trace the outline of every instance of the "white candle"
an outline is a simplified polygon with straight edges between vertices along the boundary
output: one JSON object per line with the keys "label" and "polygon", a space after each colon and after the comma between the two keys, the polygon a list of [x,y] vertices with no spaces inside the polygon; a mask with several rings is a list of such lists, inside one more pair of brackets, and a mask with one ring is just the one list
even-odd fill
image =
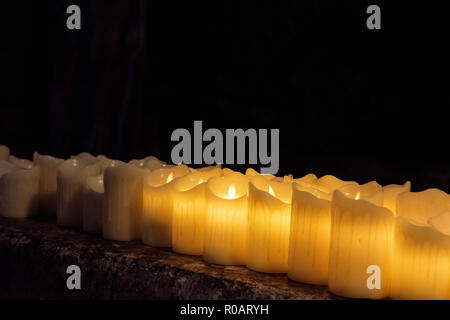
{"label": "white candle", "polygon": [[221,175],[222,171],[219,167],[213,170],[203,171],[198,171],[179,178],[174,181],[173,194],[172,192],[173,210],[172,233],[172,245],[173,251],[184,254],[195,255],[200,255],[203,253],[205,230],[206,207],[205,192],[206,182],[212,177]]}
{"label": "white candle", "polygon": [[100,175],[89,177],[86,179],[83,185],[83,231],[90,233],[102,233],[102,219],[104,207],[104,187],[103,174]]}
{"label": "white candle", "polygon": [[144,180],[143,195],[143,217],[142,242],[149,245],[159,247],[172,247],[172,226],[173,206],[172,195],[174,184],[174,179],[184,176],[191,172],[187,166],[183,165],[179,165],[173,167],[157,169],[149,174]]}
{"label": "white candle", "polygon": [[248,218],[248,231],[247,254],[247,267],[253,270],[270,273],[286,273],[288,268],[288,258],[289,242],[290,222],[292,189],[290,183],[278,182],[271,181],[259,176],[254,176],[249,183]]}
{"label": "white candle", "polygon": [[[331,207],[332,217],[331,231],[328,287],[331,292],[341,296],[356,298],[368,298],[375,299],[386,298],[389,294],[391,281],[394,216],[390,210],[365,200],[355,200],[347,197],[339,191],[334,191]],[[375,271],[374,278],[369,278]]]}
{"label": "white candle", "polygon": [[317,180],[317,185],[324,187],[330,190],[336,190],[344,186],[349,184],[353,184],[357,185],[359,183],[352,181],[344,181],[338,178],[331,175],[327,175],[323,176]]}
{"label": "white candle", "polygon": [[362,185],[350,183],[342,186],[335,190],[340,190],[345,196],[349,198],[358,200],[363,199],[372,203],[378,206],[383,206],[383,188],[376,181],[372,181]]}
{"label": "white candle", "polygon": [[325,285],[328,283],[328,270],[331,223],[331,202],[332,194],[326,188],[315,185],[309,185],[306,183],[293,183],[293,189],[291,215],[290,243],[289,248],[288,277],[296,281],[307,283]]}
{"label": "white candle", "polygon": [[261,174],[255,170],[251,168],[248,168],[245,173],[245,175],[250,177],[261,176],[269,180],[276,178],[274,175],[268,174]]}
{"label": "white candle", "polygon": [[58,225],[72,227],[82,227],[82,194],[83,184],[86,178],[92,176],[97,175],[101,173],[101,167],[97,160],[87,157],[83,157],[78,159],[72,158],[67,160],[60,164],[57,175],[57,194],[56,192],[57,204],[56,213]]}
{"label": "white candle", "polygon": [[37,214],[38,208],[38,202],[39,178],[40,170],[39,166],[34,166],[29,169],[20,168],[4,160],[0,160],[0,215],[4,217],[15,218],[22,218],[31,217]]}
{"label": "white candle", "polygon": [[57,173],[59,165],[65,160],[46,155],[41,155],[37,152],[34,152],[33,157],[34,164],[40,167],[39,192],[39,210],[40,214],[49,215],[56,215],[56,202],[57,180]]}
{"label": "white candle", "polygon": [[8,161],[9,159],[10,154],[10,150],[7,146],[1,145],[0,146],[0,160],[4,160]]}
{"label": "white candle", "polygon": [[103,171],[107,168],[112,167],[116,167],[126,163],[119,160],[115,160],[108,158],[107,157],[103,155],[99,155],[98,157],[97,155],[97,160],[98,160],[101,166]]}
{"label": "white candle", "polygon": [[142,207],[143,179],[151,171],[145,168],[139,168],[132,164],[124,164],[117,167],[110,167],[105,169],[104,176],[104,207],[102,223],[102,234],[105,239],[121,241],[128,241],[140,239],[141,233]]}
{"label": "white candle", "polygon": [[207,205],[206,218],[205,237],[203,257],[208,262],[225,265],[245,265],[246,261],[247,225],[247,206],[248,178],[237,171],[223,176],[212,178],[208,181],[206,189],[206,201]]}

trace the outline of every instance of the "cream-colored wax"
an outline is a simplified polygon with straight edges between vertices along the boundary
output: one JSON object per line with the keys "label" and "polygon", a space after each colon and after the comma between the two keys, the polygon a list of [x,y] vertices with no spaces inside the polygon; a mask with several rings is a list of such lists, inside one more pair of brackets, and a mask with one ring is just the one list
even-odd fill
{"label": "cream-colored wax", "polygon": [[102,233],[102,219],[104,207],[104,187],[103,174],[100,175],[89,177],[86,179],[83,185],[83,231],[90,233]]}
{"label": "cream-colored wax", "polygon": [[206,201],[207,205],[206,218],[205,237],[203,257],[206,261],[217,264],[228,265],[243,265],[246,263],[247,207],[248,178],[237,171],[223,176],[212,178],[208,181],[206,189]]}
{"label": "cream-colored wax", "polygon": [[103,155],[99,155],[98,157],[97,155],[97,160],[98,160],[102,168],[103,173],[105,169],[111,167],[117,167],[125,163],[119,160],[114,160],[107,157]]}
{"label": "cream-colored wax", "polygon": [[57,177],[57,173],[59,165],[65,160],[46,155],[41,155],[37,152],[34,152],[33,157],[34,164],[40,166],[39,193],[39,210],[40,214],[47,215],[56,215],[56,207]]}
{"label": "cream-colored wax", "polygon": [[13,163],[13,164],[22,169],[31,169],[34,165],[35,164],[31,161],[27,159],[18,158],[12,155],[10,155],[9,158],[9,162]]}
{"label": "cream-colored wax", "polygon": [[402,185],[393,184],[389,185],[383,187],[383,206],[391,210],[394,214],[395,215],[397,215],[397,209],[396,211],[397,203],[397,198],[400,193],[405,192],[410,192],[411,188],[411,182],[409,181]]}
{"label": "cream-colored wax", "polygon": [[[392,281],[391,297],[394,299],[423,299],[446,300],[450,299],[450,234],[442,232],[450,229],[449,221],[448,217],[443,217],[435,216],[436,221],[429,221],[436,226],[427,225],[399,216],[396,219],[396,224],[394,238],[394,251]],[[444,213],[445,216],[450,213]]]}
{"label": "cream-colored wax", "polygon": [[0,216],[11,218],[24,218],[31,217],[37,214],[38,210],[38,200],[39,180],[40,170],[39,166],[34,166],[31,168],[24,169],[4,160],[0,160]]}
{"label": "cream-colored wax", "polygon": [[206,182],[212,177],[221,175],[222,171],[219,167],[212,170],[194,172],[179,178],[174,181],[172,197],[173,202],[172,241],[172,245],[173,251],[184,254],[195,255],[199,255],[203,254],[205,222],[206,214],[206,205],[205,192]]}
{"label": "cream-colored wax", "polygon": [[256,176],[261,176],[267,179],[267,180],[271,180],[275,178],[277,178],[273,175],[269,174],[261,174],[252,168],[248,168],[245,173],[245,175],[251,177],[249,178]]}
{"label": "cream-colored wax", "polygon": [[354,183],[350,183],[342,186],[337,189],[341,191],[344,195],[350,198],[358,200],[359,199],[363,199],[372,203],[378,206],[383,206],[383,190],[381,186],[376,181],[372,181],[365,184],[361,185]]}
{"label": "cream-colored wax", "polygon": [[426,225],[429,219],[430,218],[450,210],[450,196],[442,190],[437,189],[429,189],[419,192],[404,192],[398,195],[397,200],[397,215],[413,220],[420,224]]}
{"label": "cream-colored wax", "polygon": [[79,158],[72,158],[65,161],[59,165],[57,175],[57,190],[56,195],[57,201],[56,208],[57,224],[61,226],[74,227],[82,227],[82,219],[83,205],[82,194],[83,184],[86,178],[92,176],[100,174],[102,169],[96,158],[84,157]]}
{"label": "cream-colored wax", "polygon": [[279,182],[268,180],[260,176],[254,176],[249,183],[248,216],[248,230],[247,253],[247,267],[253,270],[270,273],[286,273],[288,269],[288,262],[289,240],[292,188],[290,183]]}
{"label": "cream-colored wax", "polygon": [[320,186],[324,187],[330,190],[336,190],[344,186],[349,184],[353,184],[357,185],[359,183],[352,181],[344,181],[338,178],[331,175],[325,175],[318,179],[316,183]]}
{"label": "cream-colored wax", "polygon": [[331,200],[332,196],[328,190],[324,190],[319,186],[314,186],[306,187],[304,184],[294,183],[293,188],[290,229],[290,237],[288,271],[288,277],[293,280],[306,283],[325,285],[328,283],[328,271],[329,255],[331,220]]}
{"label": "cream-colored wax", "polygon": [[[347,197],[339,191],[334,191],[331,207],[332,216],[329,267],[329,278],[328,289],[335,294],[346,297],[378,299],[385,298],[389,295],[391,279],[394,217],[390,210],[376,205],[366,200],[355,200]],[[376,285],[379,279],[379,287],[369,287],[369,277],[379,274],[376,278],[370,278],[371,285]],[[377,268],[381,272],[377,273],[373,268]]]}
{"label": "cream-colored wax", "polygon": [[9,159],[10,154],[10,150],[9,147],[2,145],[0,145],[0,160],[4,160],[8,161]]}
{"label": "cream-colored wax", "polygon": [[116,167],[110,167],[105,169],[104,176],[104,208],[102,220],[102,234],[104,238],[109,240],[124,241],[139,240],[141,235],[143,199],[143,181],[145,177],[150,171],[145,168],[140,168],[132,164],[123,164]]}
{"label": "cream-colored wax", "polygon": [[172,195],[174,184],[174,179],[184,176],[191,172],[187,166],[183,165],[179,165],[173,167],[157,169],[149,174],[144,180],[143,193],[143,208],[142,235],[141,239],[143,243],[157,247],[172,247],[172,224],[173,208]]}

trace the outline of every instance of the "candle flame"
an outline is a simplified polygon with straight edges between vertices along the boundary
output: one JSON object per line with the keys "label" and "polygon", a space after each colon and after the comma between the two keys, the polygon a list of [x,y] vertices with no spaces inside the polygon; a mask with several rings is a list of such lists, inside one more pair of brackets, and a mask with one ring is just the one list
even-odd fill
{"label": "candle flame", "polygon": [[234,184],[231,184],[228,190],[228,197],[231,199],[235,198],[236,194],[236,190]]}
{"label": "candle flame", "polygon": [[271,186],[269,184],[269,194],[272,194],[270,195],[275,196],[275,193]]}
{"label": "candle flame", "polygon": [[204,182],[203,179],[200,179],[198,182],[198,184],[200,184]]}
{"label": "candle flame", "polygon": [[174,177],[173,174],[174,173],[170,173],[168,177],[167,178],[166,183],[168,183],[172,181]]}
{"label": "candle flame", "polygon": [[360,191],[358,191],[355,197],[355,200],[359,200],[360,198]]}

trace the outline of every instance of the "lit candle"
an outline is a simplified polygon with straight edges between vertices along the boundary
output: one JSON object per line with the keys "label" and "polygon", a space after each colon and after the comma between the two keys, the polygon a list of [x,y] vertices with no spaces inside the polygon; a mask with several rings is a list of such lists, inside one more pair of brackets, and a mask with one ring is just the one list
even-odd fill
{"label": "lit candle", "polygon": [[100,175],[89,177],[86,179],[83,185],[83,231],[90,233],[102,233],[102,218],[104,207],[103,209],[104,193],[104,187],[103,174]]}
{"label": "lit candle", "polygon": [[254,176],[249,183],[248,218],[247,267],[254,270],[270,273],[286,273],[288,269],[288,261],[289,239],[292,189],[291,183],[277,182],[268,180],[259,176]]}
{"label": "lit candle", "polygon": [[236,172],[231,169],[227,168],[223,168],[222,170],[222,174],[225,175],[232,173],[233,173]]}
{"label": "lit candle", "polygon": [[402,185],[393,184],[389,185],[383,187],[383,206],[391,210],[394,214],[395,215],[397,215],[397,209],[396,211],[397,203],[397,198],[400,193],[405,192],[410,192],[411,188],[411,184],[409,181]]}
{"label": "lit candle", "polygon": [[34,165],[35,164],[31,161],[27,159],[24,159],[18,158],[12,155],[10,155],[9,158],[9,162],[13,163],[13,164],[22,169],[31,169]]}
{"label": "lit candle", "polygon": [[179,178],[174,181],[173,191],[172,195],[173,205],[172,238],[172,245],[173,251],[184,254],[195,255],[200,255],[203,253],[206,210],[205,190],[206,182],[212,177],[221,175],[223,171],[219,168],[215,168],[214,170],[198,171]]}
{"label": "lit candle", "polygon": [[33,157],[34,164],[40,167],[39,192],[39,210],[40,214],[49,215],[56,215],[56,203],[57,181],[57,173],[59,165],[65,160],[46,155],[41,155],[37,152],[34,152]]}
{"label": "lit candle", "polygon": [[79,160],[83,159],[96,160],[97,158],[91,154],[87,152],[83,152],[76,155],[71,156],[70,159],[74,159]]}
{"label": "lit candle", "polygon": [[172,247],[172,216],[173,212],[172,193],[174,185],[174,179],[184,176],[190,172],[189,168],[185,165],[179,165],[173,167],[157,169],[149,174],[144,180],[143,195],[143,226],[141,239],[143,243],[153,246],[160,247]]}
{"label": "lit candle", "polygon": [[300,178],[293,179],[293,182],[303,182],[307,183],[316,184],[318,180],[316,175],[311,173],[310,174],[306,174],[306,175]]}
{"label": "lit candle", "polygon": [[331,205],[332,219],[331,230],[328,289],[332,292],[341,296],[356,298],[368,298],[375,299],[384,298],[389,295],[392,263],[392,242],[394,223],[394,216],[390,210],[376,205],[366,200],[355,200],[347,197],[339,191],[335,191],[333,197]]}
{"label": "lit candle", "polygon": [[104,198],[102,224],[102,234],[105,239],[119,241],[128,241],[140,239],[141,233],[142,209],[143,178],[151,171],[145,168],[140,168],[132,164],[125,164],[115,167],[110,167],[105,169],[104,176]]}
{"label": "lit candle", "polygon": [[446,300],[450,299],[450,232],[449,234],[450,226],[449,222],[450,218],[450,211],[430,219],[430,225],[421,224],[403,217],[397,217],[396,222],[394,238],[394,251],[391,296],[394,299],[425,299]]}
{"label": "lit candle", "polygon": [[328,271],[329,255],[331,220],[331,201],[332,195],[326,188],[315,185],[308,186],[306,183],[294,183],[293,186],[289,250],[288,277],[293,280],[306,283],[325,285],[328,283]]}
{"label": "lit candle", "polygon": [[34,166],[31,168],[20,168],[15,165],[4,160],[0,160],[0,215],[4,217],[15,218],[24,218],[33,216],[37,214],[38,204],[39,178],[40,170],[39,166]]}
{"label": "lit candle", "polygon": [[97,175],[101,173],[101,166],[95,158],[83,157],[79,158],[72,158],[62,162],[58,168],[57,177],[56,208],[57,224],[62,226],[75,227],[82,227],[82,194],[83,184],[86,178],[92,176]]}
{"label": "lit candle", "polygon": [[220,177],[211,178],[208,182],[206,188],[206,201],[207,205],[205,235],[203,259],[211,263],[226,265],[244,265],[246,261],[247,207],[248,178],[237,171]]}
{"label": "lit candle", "polygon": [[433,217],[447,211],[450,211],[450,196],[442,190],[437,189],[429,189],[419,192],[404,192],[399,194],[397,198],[397,215],[413,220],[419,224],[426,225],[429,218]]}
{"label": "lit candle", "polygon": [[383,206],[383,188],[376,181],[372,181],[365,184],[361,185],[354,183],[350,183],[339,187],[337,190],[339,190],[346,196],[350,198],[358,200],[363,199],[372,203],[378,206]]}
{"label": "lit candle", "polygon": [[147,168],[152,171],[167,166],[167,164],[163,161],[160,160],[153,156],[151,156],[144,159],[145,160],[143,166]]}
{"label": "lit candle", "polygon": [[0,146],[0,160],[4,160],[8,161],[9,159],[10,154],[10,150],[7,146],[1,145]]}

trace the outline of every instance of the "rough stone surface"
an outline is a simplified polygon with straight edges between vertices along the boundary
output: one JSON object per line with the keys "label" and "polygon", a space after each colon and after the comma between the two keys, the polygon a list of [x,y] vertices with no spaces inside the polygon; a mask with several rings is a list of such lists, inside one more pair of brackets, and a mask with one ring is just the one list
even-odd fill
{"label": "rough stone surface", "polygon": [[[274,275],[255,272],[244,267],[215,265],[204,262],[200,257],[189,256],[177,254],[168,249],[151,248],[137,241],[127,242],[118,242],[105,240],[98,235],[87,234],[78,229],[69,229],[56,226],[54,219],[46,217],[41,217],[30,220],[0,218],[0,299],[177,299],[332,299],[337,298],[329,293],[326,287],[301,284],[289,280],[286,275]],[[81,290],[68,290],[66,286],[67,277],[66,268],[73,263],[81,267]]]}

